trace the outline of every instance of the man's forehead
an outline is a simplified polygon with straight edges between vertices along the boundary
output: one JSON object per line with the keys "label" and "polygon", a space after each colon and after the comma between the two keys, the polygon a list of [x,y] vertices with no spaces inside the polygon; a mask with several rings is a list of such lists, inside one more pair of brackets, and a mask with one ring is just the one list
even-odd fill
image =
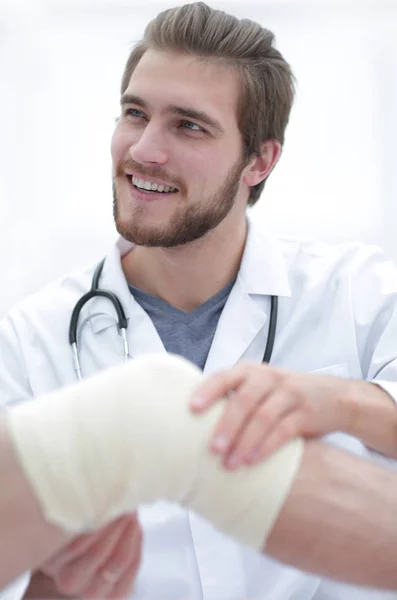
{"label": "man's forehead", "polygon": [[241,83],[238,73],[225,65],[213,60],[203,60],[197,57],[154,50],[148,50],[143,57],[132,74],[124,96],[138,96],[148,104],[189,107],[198,111],[204,111],[211,114],[215,119],[222,120],[230,114],[235,118]]}

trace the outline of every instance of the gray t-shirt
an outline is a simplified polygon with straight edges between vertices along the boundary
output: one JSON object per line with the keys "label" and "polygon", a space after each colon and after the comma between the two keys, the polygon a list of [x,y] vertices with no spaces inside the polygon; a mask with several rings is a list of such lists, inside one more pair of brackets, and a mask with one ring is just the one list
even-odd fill
{"label": "gray t-shirt", "polygon": [[176,308],[164,301],[130,285],[130,290],[135,299],[150,317],[160,337],[167,352],[179,355],[189,360],[201,369],[204,369],[207,358],[221,314],[234,283],[234,280],[217,294],[191,312],[187,313]]}

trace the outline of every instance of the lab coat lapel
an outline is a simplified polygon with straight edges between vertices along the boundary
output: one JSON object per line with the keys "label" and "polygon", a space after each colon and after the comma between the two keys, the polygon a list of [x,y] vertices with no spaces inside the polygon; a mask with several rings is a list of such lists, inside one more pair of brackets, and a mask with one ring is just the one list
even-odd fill
{"label": "lab coat lapel", "polygon": [[220,318],[218,325],[205,367],[205,373],[209,374],[221,369],[230,368],[238,362],[254,339],[266,325],[269,317],[262,303],[258,303],[244,291],[241,281],[237,280],[233,288]]}
{"label": "lab coat lapel", "polygon": [[[217,370],[232,367],[242,358],[253,358],[262,360],[267,338],[267,329],[270,316],[270,296],[287,297],[291,295],[287,263],[280,242],[272,235],[263,231],[261,227],[248,217],[248,234],[240,268],[236,281],[220,318],[205,368],[205,373],[209,374]],[[263,341],[260,345],[262,355],[254,356],[247,352],[254,340],[258,335],[262,336]]]}
{"label": "lab coat lapel", "polygon": [[151,319],[138,303],[131,297],[131,314],[129,324],[129,334],[130,354],[133,359],[143,354],[152,353],[166,352],[166,351],[159,335]]}

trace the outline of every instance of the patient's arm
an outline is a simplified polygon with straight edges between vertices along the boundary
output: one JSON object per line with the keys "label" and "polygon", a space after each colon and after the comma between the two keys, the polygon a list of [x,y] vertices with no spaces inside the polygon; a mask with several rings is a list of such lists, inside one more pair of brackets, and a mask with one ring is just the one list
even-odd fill
{"label": "patient's arm", "polygon": [[[383,588],[397,589],[396,549],[397,545],[397,475],[370,463],[318,442],[307,442],[305,446],[300,468],[287,500],[269,536],[265,550],[267,554],[281,561],[299,568],[346,581]],[[69,541],[70,536],[45,520],[31,487],[25,477],[15,453],[4,420],[0,420],[0,484],[2,492],[0,496],[0,588],[26,570],[36,568]],[[227,504],[228,495],[221,500]]]}

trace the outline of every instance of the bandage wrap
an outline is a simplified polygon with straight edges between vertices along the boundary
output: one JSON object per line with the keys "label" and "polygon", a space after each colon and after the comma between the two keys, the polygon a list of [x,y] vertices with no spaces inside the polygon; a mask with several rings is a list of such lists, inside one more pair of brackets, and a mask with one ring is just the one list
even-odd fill
{"label": "bandage wrap", "polygon": [[19,458],[47,520],[76,533],[96,528],[122,514],[133,511],[138,505],[162,499],[176,502],[198,513],[223,532],[256,549],[261,549],[283,505],[299,467],[302,453],[302,440],[294,440],[261,464],[233,472],[226,471],[218,458],[209,452],[210,436],[224,408],[223,401],[200,416],[190,413],[188,402],[193,392],[202,379],[202,373],[183,358],[167,355],[148,355],[122,366],[108,370],[75,386],[62,389],[44,398],[16,407],[8,416],[9,426]]}

